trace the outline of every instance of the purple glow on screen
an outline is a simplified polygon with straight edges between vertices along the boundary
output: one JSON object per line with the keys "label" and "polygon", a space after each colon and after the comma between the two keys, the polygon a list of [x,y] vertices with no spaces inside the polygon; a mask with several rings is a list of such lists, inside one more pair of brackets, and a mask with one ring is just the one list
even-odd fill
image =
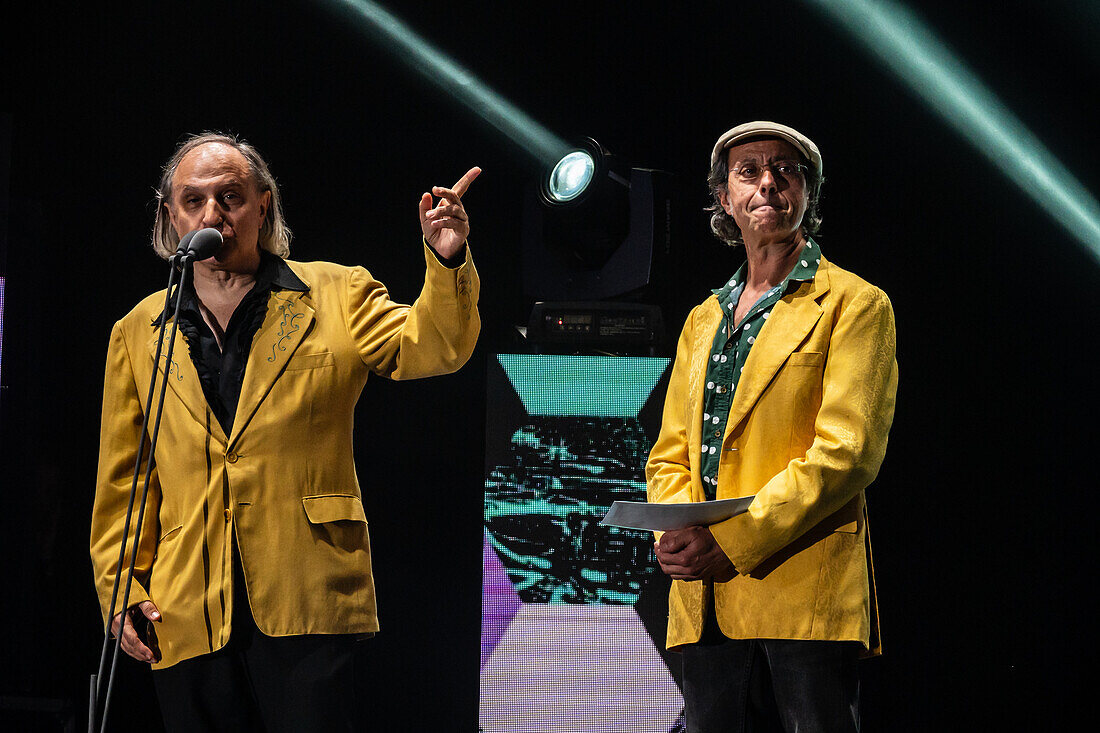
{"label": "purple glow on screen", "polygon": [[482,604],[483,612],[480,668],[483,670],[490,655],[504,634],[522,603],[486,535],[484,541],[483,564],[483,595]]}

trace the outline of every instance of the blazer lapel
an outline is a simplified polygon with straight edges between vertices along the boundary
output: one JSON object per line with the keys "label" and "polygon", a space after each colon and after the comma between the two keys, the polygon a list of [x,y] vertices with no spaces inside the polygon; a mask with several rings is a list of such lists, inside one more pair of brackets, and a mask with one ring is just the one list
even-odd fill
{"label": "blazer lapel", "polygon": [[829,288],[828,263],[823,258],[813,281],[801,285],[797,291],[784,297],[774,307],[756,343],[751,350],[745,365],[745,378],[738,383],[730,409],[727,425],[727,436],[747,416],[779,369],[793,351],[801,344],[823,314],[818,300]]}
{"label": "blazer lapel", "polygon": [[252,417],[308,331],[314,319],[314,310],[304,297],[306,293],[290,291],[275,291],[270,297],[265,319],[253,339],[230,438],[230,446],[235,442]]}
{"label": "blazer lapel", "polygon": [[[167,370],[167,383],[191,415],[203,427],[209,422],[207,418],[208,405],[197,372],[191,359],[188,344],[181,331],[176,330],[174,347],[169,368],[165,370],[169,342],[172,326],[170,321],[165,332],[158,370],[158,391],[160,379],[164,379]],[[157,339],[160,332],[158,327],[147,341],[148,358],[152,363],[156,355]],[[225,439],[224,433],[216,420],[212,422],[215,436]],[[159,390],[154,396],[155,401],[159,396]]]}
{"label": "blazer lapel", "polygon": [[705,391],[704,386],[713,341],[720,322],[725,318],[716,299],[712,297],[705,301],[705,308],[697,317],[694,338],[694,348],[689,372],[690,376],[689,389],[691,408],[690,426],[688,442],[689,464],[691,468],[692,494],[694,501],[707,501],[700,474],[701,458],[703,397]]}

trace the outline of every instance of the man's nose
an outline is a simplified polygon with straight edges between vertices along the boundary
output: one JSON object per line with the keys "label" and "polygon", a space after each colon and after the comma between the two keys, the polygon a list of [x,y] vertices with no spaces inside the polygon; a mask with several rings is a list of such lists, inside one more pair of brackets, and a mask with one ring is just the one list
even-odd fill
{"label": "man's nose", "polygon": [[213,227],[220,224],[223,218],[220,208],[215,198],[208,199],[204,208],[202,222],[205,227]]}
{"label": "man's nose", "polygon": [[770,167],[765,167],[762,171],[759,184],[761,192],[769,192],[776,191],[778,187],[776,179]]}

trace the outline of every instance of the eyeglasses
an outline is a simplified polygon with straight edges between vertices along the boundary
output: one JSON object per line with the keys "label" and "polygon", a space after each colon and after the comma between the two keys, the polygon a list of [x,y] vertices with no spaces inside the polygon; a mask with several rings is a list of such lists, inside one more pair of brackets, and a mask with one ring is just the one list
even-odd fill
{"label": "eyeglasses", "polygon": [[781,178],[786,181],[791,182],[803,179],[808,166],[789,160],[782,160],[766,163],[751,160],[741,162],[730,171],[739,182],[753,184],[759,181],[765,169],[770,169],[774,177]]}

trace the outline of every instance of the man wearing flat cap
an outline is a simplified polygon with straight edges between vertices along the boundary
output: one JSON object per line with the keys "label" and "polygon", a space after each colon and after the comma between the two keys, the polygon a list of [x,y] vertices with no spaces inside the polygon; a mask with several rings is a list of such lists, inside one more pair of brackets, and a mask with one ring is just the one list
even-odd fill
{"label": "man wearing flat cap", "polygon": [[674,579],[669,602],[668,647],[682,652],[687,729],[693,733],[776,729],[803,733],[859,730],[858,657],[880,653],[864,490],[876,476],[884,456],[894,409],[897,380],[894,319],[890,301],[881,290],[827,260],[813,237],[818,228],[823,156],[810,138],[784,125],[759,120],[734,127],[719,138],[711,155],[712,229],[726,244],[745,246],[746,262],[689,315],[682,332],[664,406],[662,427],[647,464],[648,500],[661,503],[692,502],[754,496],[748,511],[718,523],[665,532],[657,538],[656,555],[663,571]]}

